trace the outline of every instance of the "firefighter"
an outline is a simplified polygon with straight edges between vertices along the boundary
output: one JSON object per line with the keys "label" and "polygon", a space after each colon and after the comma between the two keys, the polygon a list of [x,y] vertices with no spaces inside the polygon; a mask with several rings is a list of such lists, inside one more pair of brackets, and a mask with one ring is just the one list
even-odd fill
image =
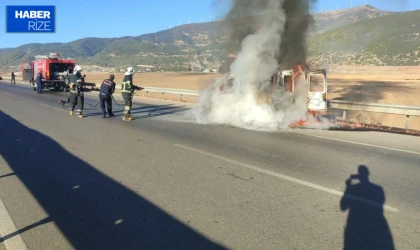
{"label": "firefighter", "polygon": [[125,107],[123,115],[122,120],[127,121],[131,121],[132,119],[131,113],[130,113],[132,105],[132,100],[134,92],[134,90],[140,90],[145,88],[133,85],[133,77],[134,71],[133,67],[128,67],[125,73],[124,79],[123,79],[121,87],[121,93],[123,98],[125,102]]}
{"label": "firefighter", "polygon": [[[109,117],[115,116],[112,112],[112,102],[111,95],[114,93],[115,89],[115,84],[114,79],[115,77],[112,73],[109,78],[110,79],[105,79],[101,85],[100,90],[99,96],[100,102],[100,106],[103,114],[103,118],[105,118],[106,114],[107,113],[108,113]],[[105,103],[107,107],[107,112],[105,110]]]}
{"label": "firefighter", "polygon": [[15,76],[14,72],[11,72],[11,84],[16,84],[15,80]]}
{"label": "firefighter", "polygon": [[42,70],[40,70],[36,77],[37,93],[40,94],[42,93],[42,81],[43,77],[42,74]]}
{"label": "firefighter", "polygon": [[73,115],[74,109],[77,104],[77,116],[80,118],[84,117],[82,115],[84,104],[84,95],[82,91],[82,87],[84,80],[84,75],[83,77],[81,73],[82,69],[80,65],[76,65],[73,74],[69,76],[70,83],[70,115]]}

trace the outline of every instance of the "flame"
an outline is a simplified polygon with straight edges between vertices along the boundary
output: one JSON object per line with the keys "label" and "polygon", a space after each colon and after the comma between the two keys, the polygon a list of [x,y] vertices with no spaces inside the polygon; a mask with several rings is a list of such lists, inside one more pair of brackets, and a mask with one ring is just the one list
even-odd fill
{"label": "flame", "polygon": [[[393,127],[384,126],[380,125],[359,123],[360,121],[353,122],[340,120],[333,122],[328,122],[331,127],[336,129],[343,130],[363,130],[376,131],[403,134],[416,136],[420,136],[420,131]],[[294,122],[288,126],[292,128],[297,128],[299,127],[304,128],[309,125],[322,124],[323,122],[318,120],[314,122],[301,121]],[[314,114],[312,111],[308,113]]]}

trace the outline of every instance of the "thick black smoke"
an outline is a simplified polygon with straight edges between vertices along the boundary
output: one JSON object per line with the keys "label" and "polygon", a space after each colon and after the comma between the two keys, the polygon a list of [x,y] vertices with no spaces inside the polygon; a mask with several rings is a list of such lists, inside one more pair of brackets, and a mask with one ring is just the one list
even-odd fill
{"label": "thick black smoke", "polygon": [[306,35],[310,27],[313,23],[313,19],[310,13],[310,9],[311,5],[315,4],[316,0],[231,0],[231,8],[227,13],[221,24],[223,35],[227,36],[229,40],[229,45],[227,48],[228,54],[232,53],[236,53],[240,50],[242,41],[249,35],[255,33],[264,23],[267,8],[270,3],[277,1],[286,19],[284,26],[284,30],[282,31],[280,44],[278,44],[279,52],[276,56],[279,65],[285,69],[294,67],[298,64],[302,64],[306,65],[307,48]]}
{"label": "thick black smoke", "polygon": [[[228,66],[229,74],[225,74],[201,93],[196,112],[197,122],[205,124],[225,124],[252,129],[276,130],[285,129],[291,124],[298,121],[314,121],[314,117],[308,113],[308,88],[306,80],[301,77],[295,79],[295,86],[293,93],[277,84],[273,84],[273,74],[280,66],[282,70],[294,68],[298,64],[306,65],[307,47],[307,33],[313,21],[310,11],[311,6],[316,0],[231,0],[231,6],[225,18],[220,24],[229,41],[228,55],[235,54]],[[326,122],[324,126],[319,127],[325,128],[329,126]]]}
{"label": "thick black smoke", "polygon": [[273,85],[271,81],[273,74],[280,65],[285,69],[294,67],[297,63],[304,64],[306,60],[306,33],[312,20],[309,12],[311,0],[234,0],[225,19],[221,24],[232,45],[231,49],[236,56],[229,68],[229,72],[234,77],[231,88],[226,91],[219,91],[221,86],[230,86],[225,75],[220,78],[200,95],[197,112],[197,121],[201,123],[208,123],[229,124],[240,127],[274,129],[287,127],[290,123],[307,118],[307,90],[304,83],[296,85],[293,94]]}

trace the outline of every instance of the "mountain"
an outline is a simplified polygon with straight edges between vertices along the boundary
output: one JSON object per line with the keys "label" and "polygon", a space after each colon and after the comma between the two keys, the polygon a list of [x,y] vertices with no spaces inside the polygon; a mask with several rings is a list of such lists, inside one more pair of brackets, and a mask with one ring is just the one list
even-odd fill
{"label": "mountain", "polygon": [[[204,23],[183,25],[154,33],[131,37],[109,38],[86,38],[66,43],[28,44],[15,48],[0,49],[0,66],[17,66],[22,61],[33,60],[35,55],[45,55],[58,51],[65,57],[73,58],[81,65],[94,65],[113,68],[123,68],[130,65],[155,65],[158,69],[173,70],[219,68],[234,51],[228,51],[229,45],[226,37],[217,32],[221,25],[220,21]],[[402,13],[382,11],[368,5],[343,10],[318,13],[314,14],[314,23],[308,35],[309,39],[309,61],[314,64],[337,63],[391,65],[411,65],[419,62],[413,57],[418,55],[419,32],[420,24],[415,24],[413,20],[419,20],[419,11],[403,12]]]}
{"label": "mountain", "polygon": [[314,64],[340,64],[357,65],[368,64],[381,66],[404,65],[412,66],[420,64],[420,22],[420,10],[393,14],[356,22],[352,24],[337,28],[315,36],[309,39],[309,61]]}
{"label": "mountain", "polygon": [[36,43],[23,45],[11,50],[7,49],[0,57],[0,65],[4,66],[9,65],[16,65],[23,61],[33,60],[35,55],[47,55],[50,53],[58,51],[66,58],[72,58],[81,64],[97,65],[107,67],[124,67],[130,65],[138,65],[142,64],[157,65],[162,68],[177,70],[185,69],[187,64],[190,65],[190,60],[199,67],[203,65],[217,67],[219,62],[221,48],[219,45],[222,41],[216,34],[216,29],[217,23],[211,23],[193,24],[183,25],[170,29],[151,34],[147,34],[134,37],[108,38],[87,38],[81,39],[67,43],[52,43],[42,44]]}
{"label": "mountain", "polygon": [[319,34],[350,24],[355,23],[359,21],[371,19],[383,16],[391,15],[396,12],[382,11],[370,5],[365,5],[352,8],[325,12],[317,13],[313,15],[315,22],[310,32],[310,36],[313,36]]}
{"label": "mountain", "polygon": [[11,50],[13,50],[13,48],[2,48],[4,49],[0,49],[0,54],[3,54]]}

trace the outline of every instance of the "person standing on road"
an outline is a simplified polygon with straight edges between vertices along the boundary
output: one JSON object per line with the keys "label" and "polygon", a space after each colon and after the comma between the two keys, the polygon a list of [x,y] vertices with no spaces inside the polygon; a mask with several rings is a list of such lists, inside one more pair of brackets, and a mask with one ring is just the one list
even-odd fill
{"label": "person standing on road", "polygon": [[[115,77],[112,73],[109,78],[110,79],[105,79],[101,85],[100,90],[99,96],[100,102],[100,106],[103,114],[103,118],[105,118],[106,114],[108,112],[109,117],[115,116],[112,112],[112,102],[111,95],[114,93],[115,89],[115,84],[114,79]],[[105,109],[105,103],[106,105],[107,111]]]}
{"label": "person standing on road", "polygon": [[77,104],[77,116],[80,118],[84,117],[82,115],[84,104],[84,95],[82,90],[84,77],[81,74],[82,69],[80,65],[76,65],[74,69],[74,73],[69,77],[70,84],[70,115],[73,115],[74,109]]}
{"label": "person standing on road", "polygon": [[42,70],[40,70],[36,77],[37,93],[40,94],[42,93],[42,81],[43,77],[42,74]]}
{"label": "person standing on road", "polygon": [[127,121],[131,121],[132,119],[131,113],[132,101],[133,95],[135,90],[141,90],[145,88],[133,85],[133,77],[134,71],[133,67],[128,67],[125,73],[124,79],[123,79],[121,87],[121,93],[123,98],[125,102],[125,107],[123,115],[122,120]]}
{"label": "person standing on road", "polygon": [[14,72],[11,72],[11,84],[16,84],[15,80],[15,76]]}

